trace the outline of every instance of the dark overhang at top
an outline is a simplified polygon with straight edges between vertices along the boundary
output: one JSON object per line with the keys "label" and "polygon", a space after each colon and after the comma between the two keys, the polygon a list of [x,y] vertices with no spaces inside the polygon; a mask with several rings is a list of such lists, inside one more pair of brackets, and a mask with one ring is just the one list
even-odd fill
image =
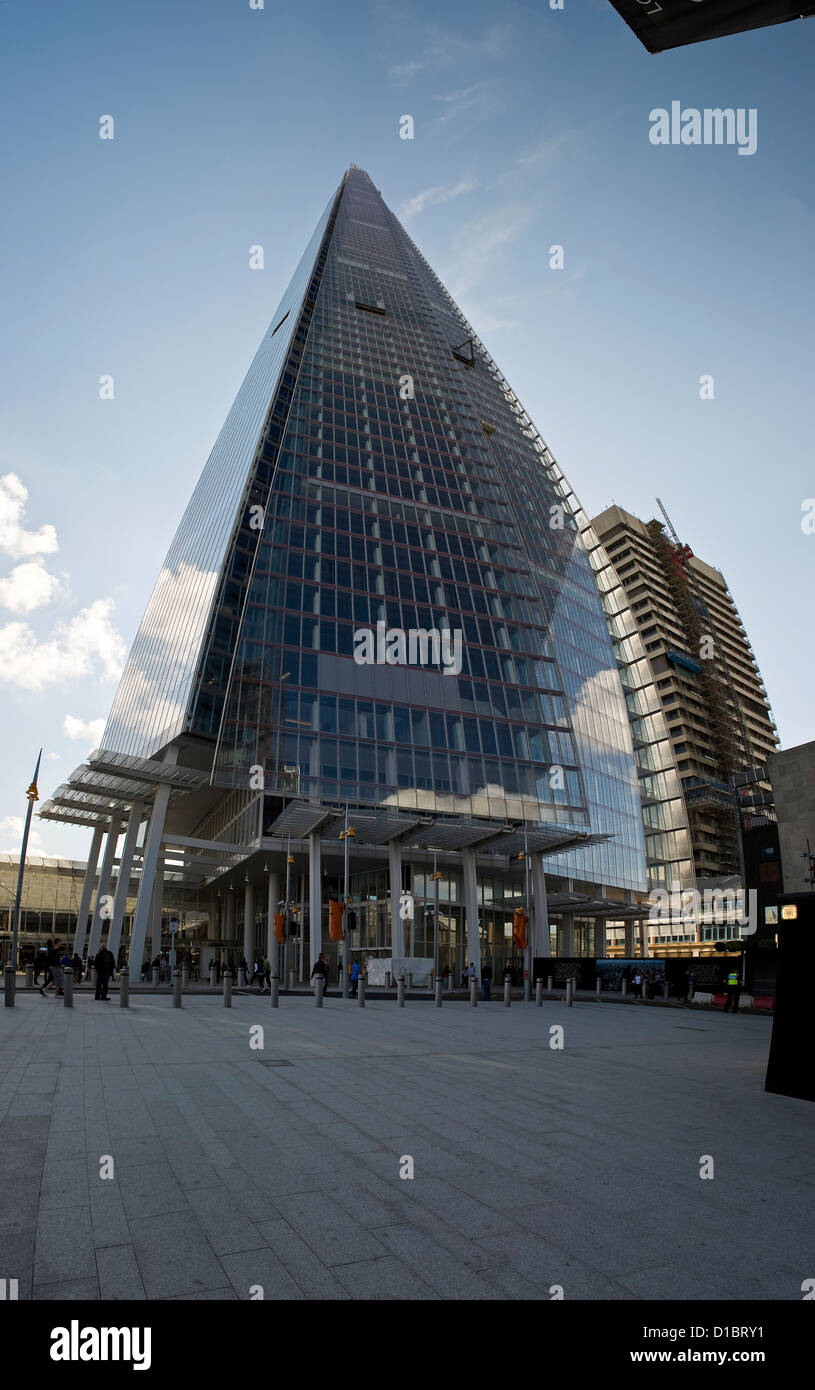
{"label": "dark overhang at top", "polygon": [[702,0],[629,0],[610,0],[614,7],[651,54],[809,16],[815,15],[815,5],[793,0]]}

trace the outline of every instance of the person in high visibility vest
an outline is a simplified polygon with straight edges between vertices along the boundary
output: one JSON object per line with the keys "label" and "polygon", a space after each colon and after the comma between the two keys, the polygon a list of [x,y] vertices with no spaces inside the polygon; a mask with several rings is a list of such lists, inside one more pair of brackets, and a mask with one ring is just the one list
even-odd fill
{"label": "person in high visibility vest", "polygon": [[724,1006],[724,1011],[730,1010],[732,1005],[732,1011],[737,1013],[741,986],[738,972],[734,969],[728,973],[726,984],[726,998]]}

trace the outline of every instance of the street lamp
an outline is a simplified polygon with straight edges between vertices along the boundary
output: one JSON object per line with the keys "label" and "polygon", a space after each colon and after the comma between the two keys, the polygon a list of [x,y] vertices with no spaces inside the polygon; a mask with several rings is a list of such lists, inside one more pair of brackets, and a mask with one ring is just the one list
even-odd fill
{"label": "street lamp", "polygon": [[42,753],[41,748],[37,760],[33,779],[27,791],[28,806],[26,814],[21,850],[17,889],[14,906],[10,968],[12,973],[6,979],[6,1004],[14,1004],[14,992],[17,965],[19,926],[23,883],[28,839],[34,804],[38,799],[38,790],[37,783]]}

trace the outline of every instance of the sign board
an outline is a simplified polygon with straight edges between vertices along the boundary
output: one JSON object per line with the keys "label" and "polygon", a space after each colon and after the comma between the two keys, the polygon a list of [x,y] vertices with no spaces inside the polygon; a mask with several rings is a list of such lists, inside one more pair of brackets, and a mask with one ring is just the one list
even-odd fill
{"label": "sign board", "polygon": [[610,0],[615,9],[650,53],[655,54],[665,50],[748,31],[815,14],[815,5],[797,0],[707,0],[701,5],[698,0]]}
{"label": "sign board", "polygon": [[169,927],[170,933],[174,935],[178,932],[179,926],[179,921],[177,917],[172,917],[169,923]]}

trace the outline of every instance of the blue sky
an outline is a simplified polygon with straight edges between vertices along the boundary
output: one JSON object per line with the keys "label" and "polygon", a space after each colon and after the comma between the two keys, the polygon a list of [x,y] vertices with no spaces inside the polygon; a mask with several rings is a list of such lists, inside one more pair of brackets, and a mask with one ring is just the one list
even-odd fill
{"label": "blue sky", "polygon": [[[0,230],[3,333],[0,517],[0,711],[5,734],[0,785],[0,850],[14,850],[35,752],[45,745],[40,795],[47,796],[89,751],[177,522],[260,339],[326,202],[351,160],[366,168],[502,367],[590,514],[614,500],[648,520],[661,496],[684,542],[724,571],[762,668],[784,747],[815,738],[811,693],[815,676],[810,614],[815,537],[801,530],[802,503],[815,495],[811,440],[814,19],[649,57],[606,0],[566,0],[563,12],[538,3],[299,4],[252,10],[248,0],[122,0],[66,6],[47,1],[4,12],[0,77],[6,207]],[[734,146],[654,146],[648,113],[675,100],[687,107],[757,108],[758,152],[742,157]],[[37,822],[31,851],[84,858],[89,833]],[[249,247],[263,245],[265,269],[249,269]],[[103,114],[115,119],[115,140],[98,139]],[[715,399],[700,400],[699,378],[713,375]],[[101,375],[114,376],[114,399],[99,399]],[[564,270],[548,268],[553,244],[564,246]],[[414,140],[398,138],[404,114],[414,116]]]}

